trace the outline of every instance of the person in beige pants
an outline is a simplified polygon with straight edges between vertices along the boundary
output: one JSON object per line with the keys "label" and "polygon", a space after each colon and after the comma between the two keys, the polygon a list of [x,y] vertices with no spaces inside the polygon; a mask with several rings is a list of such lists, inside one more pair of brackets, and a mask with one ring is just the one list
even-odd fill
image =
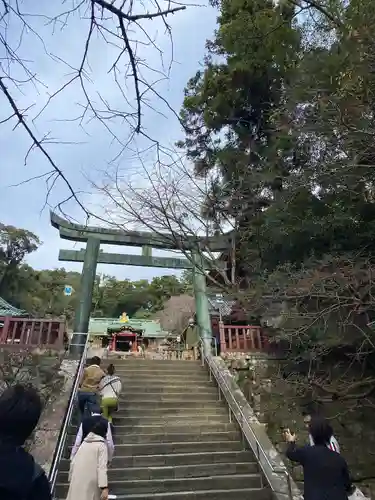
{"label": "person in beige pants", "polygon": [[67,500],[108,500],[108,476],[107,472],[108,462],[108,452],[106,438],[108,423],[103,419],[96,424],[80,446],[77,452],[72,459],[69,474],[69,487]]}

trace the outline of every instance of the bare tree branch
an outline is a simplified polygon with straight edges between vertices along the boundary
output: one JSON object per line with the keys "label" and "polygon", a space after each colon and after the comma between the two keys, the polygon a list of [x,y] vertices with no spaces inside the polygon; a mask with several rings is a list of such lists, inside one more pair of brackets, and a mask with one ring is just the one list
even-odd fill
{"label": "bare tree branch", "polygon": [[[127,4],[123,1],[91,0],[72,0],[68,9],[66,0],[60,0],[61,11],[52,16],[39,12],[25,12],[19,3],[13,4],[8,0],[1,0],[2,10],[0,17],[0,42],[3,46],[5,56],[0,63],[0,89],[12,110],[12,115],[0,120],[0,125],[5,125],[16,117],[18,125],[22,126],[33,143],[25,157],[26,162],[31,151],[37,150],[41,152],[55,171],[57,177],[52,180],[53,187],[60,178],[68,188],[68,200],[73,200],[87,216],[92,215],[82,199],[77,194],[63,167],[59,165],[47,148],[47,144],[72,144],[71,141],[57,140],[52,142],[47,132],[42,139],[33,130],[31,123],[36,127],[38,122],[59,96],[78,83],[84,100],[76,104],[82,113],[77,117],[60,119],[56,116],[56,121],[65,121],[77,122],[82,130],[94,120],[103,126],[112,143],[117,145],[118,149],[113,158],[109,158],[107,162],[117,161],[133,140],[136,134],[140,134],[155,147],[156,143],[142,130],[142,106],[155,110],[148,100],[148,94],[152,93],[156,97],[171,111],[173,111],[167,100],[154,88],[156,84],[169,76],[163,72],[151,67],[138,53],[138,46],[154,48],[163,57],[163,51],[159,48],[142,23],[159,19],[164,24],[167,34],[171,36],[171,29],[166,20],[168,16],[184,10],[187,6],[170,4],[168,9],[161,8],[157,0],[152,0],[148,7],[141,4],[136,6],[143,8],[144,12],[134,12],[134,2]],[[46,94],[46,86],[32,67],[31,57],[25,60],[24,55],[28,51],[21,51],[26,34],[35,37],[42,46],[44,53],[53,63],[66,65],[72,72],[60,86],[47,96],[46,100],[34,116],[26,117],[26,111],[18,106],[18,92],[24,97],[26,85],[31,84],[37,93],[41,87]],[[78,16],[83,26],[87,26],[87,32],[82,49],[82,56],[79,67],[71,64],[58,54],[52,54],[47,47],[47,42],[33,25],[34,20],[43,19],[45,26],[51,26],[53,30],[51,35],[68,29],[73,16]],[[113,80],[123,99],[122,104],[114,106],[105,95],[105,89],[92,92],[95,85],[95,78],[88,59],[93,52],[94,33],[99,34],[103,44],[111,48],[115,57],[108,68]],[[162,78],[155,82],[151,82],[141,73],[145,69],[158,72]],[[16,20],[19,31],[11,31],[15,36],[11,40],[8,36],[9,27]],[[134,83],[134,97],[127,90],[127,83],[129,79]],[[129,137],[121,137],[119,131],[125,132]],[[47,203],[51,190],[50,185],[47,190]],[[23,73],[25,78],[18,77]],[[34,179],[38,176],[30,175]]]}

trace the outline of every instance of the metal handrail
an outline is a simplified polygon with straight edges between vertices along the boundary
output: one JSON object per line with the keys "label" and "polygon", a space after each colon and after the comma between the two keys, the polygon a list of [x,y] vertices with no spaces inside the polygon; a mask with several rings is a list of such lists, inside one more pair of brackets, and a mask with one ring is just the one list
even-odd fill
{"label": "metal handrail", "polygon": [[78,367],[76,371],[75,377],[67,408],[60,431],[52,462],[48,477],[51,487],[51,491],[53,492],[56,482],[59,466],[65,446],[67,435],[75,404],[82,373],[84,369],[87,356],[88,346],[89,348],[88,334],[84,345],[84,349],[80,359]]}
{"label": "metal handrail", "polygon": [[[271,462],[267,455],[243,412],[242,408],[236,400],[229,386],[222,373],[217,368],[213,362],[213,358],[211,354],[205,353],[203,347],[203,342],[202,345],[202,364],[206,361],[210,371],[214,376],[218,385],[219,391],[222,392],[230,409],[236,418],[236,413],[227,396],[230,395],[236,410],[240,414],[241,420],[237,419],[243,435],[252,449],[265,476],[267,479],[267,475],[262,464],[260,455],[261,453],[272,473],[277,474],[282,474],[286,476],[288,491],[288,499],[293,500],[292,480],[286,466],[278,467]],[[256,449],[253,447],[244,430],[245,425],[249,429],[256,444]],[[278,492],[273,489],[272,484],[270,484],[271,489],[276,493],[286,494],[282,492]],[[222,389],[222,384],[227,391],[227,395]]]}

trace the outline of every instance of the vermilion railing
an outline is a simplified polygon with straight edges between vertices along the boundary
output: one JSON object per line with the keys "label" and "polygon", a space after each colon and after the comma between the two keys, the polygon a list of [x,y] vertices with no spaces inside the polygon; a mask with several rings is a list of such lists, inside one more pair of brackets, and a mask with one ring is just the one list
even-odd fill
{"label": "vermilion railing", "polygon": [[265,351],[268,345],[267,339],[262,333],[261,327],[248,325],[225,325],[221,322],[219,323],[220,341],[220,346],[221,352],[238,352],[236,351],[246,352]]}
{"label": "vermilion railing", "polygon": [[66,341],[66,324],[65,320],[55,319],[40,319],[7,317],[0,318],[0,347],[5,347],[17,349],[28,347],[34,348],[41,347],[45,349],[50,349],[59,350],[63,349]]}

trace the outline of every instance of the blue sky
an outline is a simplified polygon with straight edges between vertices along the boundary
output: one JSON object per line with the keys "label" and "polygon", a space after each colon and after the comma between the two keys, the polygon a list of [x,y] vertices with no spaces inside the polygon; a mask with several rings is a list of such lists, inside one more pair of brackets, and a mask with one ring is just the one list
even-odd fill
{"label": "blue sky", "polygon": [[[20,108],[28,110],[24,113],[38,138],[48,135],[50,139],[46,149],[90,208],[94,210],[100,197],[93,189],[90,181],[100,182],[101,173],[121,149],[101,123],[87,115],[81,127],[77,118],[82,113],[84,97],[78,81],[71,85],[50,102],[47,108],[40,114],[49,96],[67,82],[82,58],[89,22],[82,13],[71,15],[63,25],[63,17],[52,23],[51,18],[67,9],[68,1],[25,0],[22,4],[23,12],[27,12],[28,29],[23,29],[16,16],[10,17],[7,31],[4,22],[0,23],[0,32],[16,50],[37,80],[28,82],[18,62],[7,67],[3,58],[0,74],[10,71],[21,83],[16,89],[8,80],[4,80]],[[43,242],[41,248],[29,257],[29,263],[36,268],[64,267],[73,270],[80,270],[81,265],[58,262],[58,249],[74,247],[72,243],[61,241],[49,222],[49,206],[45,207],[47,186],[44,178],[24,183],[27,179],[37,177],[51,169],[40,151],[34,150],[25,158],[31,143],[24,130],[12,120],[0,125],[0,181],[1,189],[0,206],[1,222],[30,230],[36,233]],[[168,80],[163,80],[155,88],[178,113],[183,97],[183,89],[187,81],[201,65],[205,50],[205,41],[212,36],[216,20],[216,11],[208,6],[189,6],[185,11],[174,14],[169,20],[173,35],[173,62]],[[97,36],[92,41],[86,85],[94,101],[100,106],[99,95],[115,109],[125,109],[128,105],[119,91],[109,70],[116,56],[116,49]],[[149,93],[149,104],[159,112],[143,106],[143,125],[148,135],[168,146],[183,136],[180,126],[173,114],[158,98]],[[164,68],[157,50],[144,44],[138,44],[136,50],[139,57],[155,70],[165,71],[171,59],[171,45],[160,21],[143,21],[142,26],[158,45],[164,54]],[[168,273],[164,270],[113,266],[98,266],[98,271],[124,278],[141,279]],[[54,206],[69,195],[63,182],[57,181],[49,197],[49,205]],[[117,160],[122,169],[128,164],[133,171],[137,169],[137,162],[126,150]],[[123,142],[128,138],[129,126],[121,120],[111,123]],[[83,221],[83,215],[75,203],[69,203],[65,207],[70,216]],[[0,95],[0,122],[11,114],[8,102]],[[125,89],[130,105],[134,105],[134,90],[132,78],[128,77]],[[143,78],[148,81],[159,78],[158,73],[142,65]],[[133,31],[131,37],[145,43],[146,37],[139,32]],[[148,147],[147,140],[137,139],[137,146]],[[125,250],[119,247],[107,250],[120,252]]]}

